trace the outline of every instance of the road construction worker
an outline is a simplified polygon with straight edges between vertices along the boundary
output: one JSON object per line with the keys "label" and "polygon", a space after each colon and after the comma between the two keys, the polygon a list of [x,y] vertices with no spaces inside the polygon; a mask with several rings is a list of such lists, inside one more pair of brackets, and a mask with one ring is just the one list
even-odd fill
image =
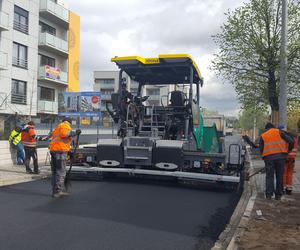
{"label": "road construction worker", "polygon": [[49,147],[50,152],[51,156],[51,168],[52,176],[51,180],[52,188],[52,196],[55,198],[69,194],[65,191],[64,182],[66,175],[66,162],[67,156],[70,151],[70,145],[74,136],[78,135],[82,132],[77,128],[76,132],[72,131],[71,125],[72,119],[67,117],[62,120],[62,121],[51,133],[51,134],[42,140],[45,140],[50,138],[51,140]]}
{"label": "road construction worker", "polygon": [[23,165],[25,161],[25,156],[24,147],[22,143],[21,138],[22,127],[20,126],[16,126],[15,129],[13,129],[9,137],[9,141],[13,147],[15,147],[17,151],[17,164],[19,165]]}
{"label": "road construction worker", "polygon": [[293,177],[294,169],[295,165],[295,161],[298,145],[298,137],[296,136],[294,136],[294,144],[292,149],[288,154],[288,156],[285,163],[284,173],[283,182],[284,192],[289,195],[292,193]]}
{"label": "road construction worker", "polygon": [[271,123],[267,123],[265,127],[266,131],[262,134],[260,138],[259,145],[262,157],[265,163],[266,173],[266,192],[265,194],[267,199],[271,199],[274,193],[274,171],[276,176],[276,180],[275,199],[280,200],[282,195],[283,189],[283,177],[285,161],[287,157],[288,153],[288,145],[293,143],[293,139],[289,135],[278,129]]}
{"label": "road construction worker", "polygon": [[[38,160],[37,153],[37,140],[41,140],[41,137],[37,136],[35,129],[35,124],[33,121],[29,121],[25,127],[24,128],[21,134],[22,142],[24,146],[25,154],[25,161],[26,173],[30,173],[39,174]],[[34,171],[30,168],[30,162],[31,158],[33,159]]]}

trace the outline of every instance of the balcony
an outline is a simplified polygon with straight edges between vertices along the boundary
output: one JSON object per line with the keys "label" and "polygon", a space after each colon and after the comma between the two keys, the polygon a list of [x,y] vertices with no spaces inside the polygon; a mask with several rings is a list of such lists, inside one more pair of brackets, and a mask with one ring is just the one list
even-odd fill
{"label": "balcony", "polygon": [[9,29],[9,15],[7,13],[0,11],[0,31],[8,31]]}
{"label": "balcony", "polygon": [[39,100],[38,103],[38,108],[37,112],[40,113],[57,114],[58,112],[58,104],[57,102],[49,101]]}
{"label": "balcony", "polygon": [[64,40],[45,32],[39,34],[39,46],[44,49],[50,52],[67,57],[68,57],[68,42]]}
{"label": "balcony", "polygon": [[50,83],[58,84],[63,86],[66,87],[68,86],[68,75],[67,73],[62,71],[58,68],[51,67],[51,66],[46,65],[44,66],[39,67],[38,74],[38,80],[43,81]]}
{"label": "balcony", "polygon": [[7,69],[8,65],[8,54],[1,51],[0,52],[0,70],[3,69]]}
{"label": "balcony", "polygon": [[45,18],[60,25],[65,26],[63,27],[68,28],[69,20],[69,10],[62,6],[58,4],[53,1],[49,0],[40,0],[40,8],[39,13],[40,11],[40,16]]}

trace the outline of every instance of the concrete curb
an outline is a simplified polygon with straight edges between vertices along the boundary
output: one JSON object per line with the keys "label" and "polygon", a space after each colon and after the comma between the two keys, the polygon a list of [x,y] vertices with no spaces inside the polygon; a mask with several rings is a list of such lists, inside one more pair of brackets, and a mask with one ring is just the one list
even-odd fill
{"label": "concrete curb", "polygon": [[51,174],[45,173],[42,174],[38,175],[32,175],[20,176],[12,178],[1,180],[0,181],[0,187],[11,185],[22,183],[33,181],[49,178]]}
{"label": "concrete curb", "polygon": [[[252,178],[249,182],[245,181],[244,184],[244,189],[240,199],[228,224],[225,229],[220,235],[214,246],[210,249],[215,250],[226,250],[224,249],[234,250],[238,249],[237,242],[238,242],[246,227],[251,213],[253,208],[257,193],[255,184]],[[253,166],[251,156],[248,149],[249,159],[249,171],[253,170]]]}

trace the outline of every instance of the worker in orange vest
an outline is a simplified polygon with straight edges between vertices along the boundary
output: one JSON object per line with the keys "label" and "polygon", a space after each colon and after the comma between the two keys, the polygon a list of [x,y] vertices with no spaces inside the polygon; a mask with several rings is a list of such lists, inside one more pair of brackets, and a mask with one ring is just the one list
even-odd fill
{"label": "worker in orange vest", "polygon": [[[39,174],[38,160],[37,153],[37,140],[41,140],[41,137],[36,134],[35,128],[35,124],[33,121],[29,121],[25,127],[22,131],[21,135],[21,139],[24,146],[25,154],[25,161],[26,173],[33,174],[31,173],[38,174]],[[30,168],[30,162],[31,158],[33,159],[34,171]]]}
{"label": "worker in orange vest", "polygon": [[298,145],[298,136],[294,136],[294,144],[292,149],[288,154],[288,156],[285,163],[284,173],[283,182],[284,192],[288,195],[290,195],[292,192],[293,179],[293,175],[295,164],[295,159],[297,151]]}
{"label": "worker in orange vest", "polygon": [[81,132],[80,128],[74,132],[71,127],[72,119],[67,117],[62,120],[62,122],[46,137],[42,140],[51,139],[49,147],[50,152],[51,156],[51,168],[52,176],[51,180],[52,188],[52,197],[57,198],[61,196],[68,195],[68,194],[65,190],[64,184],[64,180],[66,175],[66,162],[67,156],[70,151],[70,145],[74,136],[78,136]]}
{"label": "worker in orange vest", "polygon": [[266,173],[266,198],[271,199],[274,193],[274,172],[276,177],[275,199],[280,200],[282,195],[283,189],[283,177],[285,161],[288,155],[288,145],[293,143],[293,139],[289,135],[285,133],[281,130],[276,128],[272,123],[267,123],[265,127],[265,132],[261,135],[259,143],[261,154],[265,163]]}

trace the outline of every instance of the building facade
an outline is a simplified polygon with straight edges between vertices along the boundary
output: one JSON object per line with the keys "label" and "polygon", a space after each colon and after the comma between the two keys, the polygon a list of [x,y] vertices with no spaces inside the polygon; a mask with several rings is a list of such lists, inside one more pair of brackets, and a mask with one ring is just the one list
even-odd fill
{"label": "building facade", "polygon": [[79,91],[79,61],[80,31],[80,21],[79,16],[69,10],[67,3],[62,0],[0,0],[0,115],[0,131],[5,127],[5,123],[18,118],[25,122],[30,119],[34,119],[38,122],[44,122],[56,116],[58,112],[58,99],[59,93],[67,91]]}

